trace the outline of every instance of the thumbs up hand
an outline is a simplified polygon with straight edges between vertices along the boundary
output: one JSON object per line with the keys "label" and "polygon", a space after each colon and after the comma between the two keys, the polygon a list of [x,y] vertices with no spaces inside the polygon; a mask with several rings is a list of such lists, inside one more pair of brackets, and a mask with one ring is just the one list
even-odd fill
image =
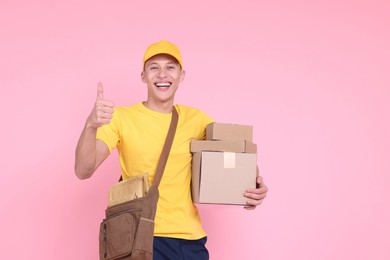
{"label": "thumbs up hand", "polygon": [[95,128],[97,128],[109,123],[113,115],[114,111],[114,104],[110,101],[104,99],[104,93],[103,86],[101,82],[99,82],[97,88],[97,98],[93,109],[87,120],[87,123],[91,126]]}

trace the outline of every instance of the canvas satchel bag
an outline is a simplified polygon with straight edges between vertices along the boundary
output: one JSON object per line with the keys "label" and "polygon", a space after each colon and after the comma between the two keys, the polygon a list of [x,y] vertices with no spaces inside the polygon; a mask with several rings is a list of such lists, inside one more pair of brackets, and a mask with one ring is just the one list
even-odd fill
{"label": "canvas satchel bag", "polygon": [[154,221],[159,195],[158,187],[167,161],[177,127],[178,115],[174,106],[172,112],[172,119],[167,136],[157,167],[154,179],[152,184],[145,196],[107,207],[105,214],[105,219],[100,223],[99,244],[99,250],[100,260],[152,260],[153,256]]}

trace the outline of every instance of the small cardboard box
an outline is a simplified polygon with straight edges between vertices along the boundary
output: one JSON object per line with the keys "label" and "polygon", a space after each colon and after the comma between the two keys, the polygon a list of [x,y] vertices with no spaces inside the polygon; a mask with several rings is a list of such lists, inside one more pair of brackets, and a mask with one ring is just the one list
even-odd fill
{"label": "small cardboard box", "polygon": [[232,124],[215,123],[210,123],[206,128],[206,140],[245,140],[251,142],[252,142],[253,136],[253,126],[246,125]]}
{"label": "small cardboard box", "polygon": [[225,204],[240,205],[246,205],[247,197],[246,199],[243,195],[248,188],[256,188],[256,172],[257,158],[256,154],[242,153],[212,152],[199,152],[193,154],[192,169],[192,181],[191,185],[193,203]]}
{"label": "small cardboard box", "polygon": [[115,184],[110,187],[109,192],[108,206],[112,206],[118,204],[137,198],[145,196],[149,188],[148,177],[146,173],[138,176],[127,179],[119,182]]}
{"label": "small cardboard box", "polygon": [[251,142],[243,140],[237,141],[220,141],[198,140],[193,140],[190,144],[190,149],[192,153],[204,151],[230,152],[243,153],[257,153],[257,145]]}

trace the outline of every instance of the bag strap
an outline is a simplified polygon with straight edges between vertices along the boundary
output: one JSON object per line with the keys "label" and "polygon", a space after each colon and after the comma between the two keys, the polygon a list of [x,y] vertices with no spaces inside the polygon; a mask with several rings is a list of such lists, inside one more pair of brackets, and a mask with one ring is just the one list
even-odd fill
{"label": "bag strap", "polygon": [[[162,150],[156,170],[155,176],[152,185],[154,185],[158,187],[162,177],[166,164],[171,148],[175,134],[177,126],[178,120],[178,114],[176,109],[174,105],[173,107],[172,112],[172,117],[170,125],[166,139]],[[122,181],[122,177],[121,175],[119,181]]]}
{"label": "bag strap", "polygon": [[176,130],[178,121],[178,114],[175,107],[173,105],[172,113],[172,117],[169,129],[160,158],[157,167],[156,171],[152,185],[156,185],[156,187],[158,187],[162,177],[166,164],[172,145]]}

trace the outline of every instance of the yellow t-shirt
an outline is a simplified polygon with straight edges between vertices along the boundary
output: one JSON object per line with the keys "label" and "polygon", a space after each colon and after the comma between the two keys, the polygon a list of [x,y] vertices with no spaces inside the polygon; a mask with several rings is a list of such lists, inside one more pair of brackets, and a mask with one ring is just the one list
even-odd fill
{"label": "yellow t-shirt", "polygon": [[[190,152],[190,141],[194,139],[205,139],[205,127],[214,120],[198,109],[176,104],[179,117],[177,129],[164,173],[159,186],[160,197],[158,202],[155,223],[155,236],[160,236],[187,239],[198,239],[204,237],[206,234],[202,227],[200,218],[197,208],[192,202],[190,186],[191,178],[191,164],[192,156]],[[143,173],[148,173],[150,185],[152,182],[160,155],[162,150],[171,120],[171,114],[160,113],[146,108],[142,102],[128,107],[117,107],[110,123],[98,129],[97,138],[103,141],[108,147],[111,152],[116,146],[118,150],[123,180]]]}

